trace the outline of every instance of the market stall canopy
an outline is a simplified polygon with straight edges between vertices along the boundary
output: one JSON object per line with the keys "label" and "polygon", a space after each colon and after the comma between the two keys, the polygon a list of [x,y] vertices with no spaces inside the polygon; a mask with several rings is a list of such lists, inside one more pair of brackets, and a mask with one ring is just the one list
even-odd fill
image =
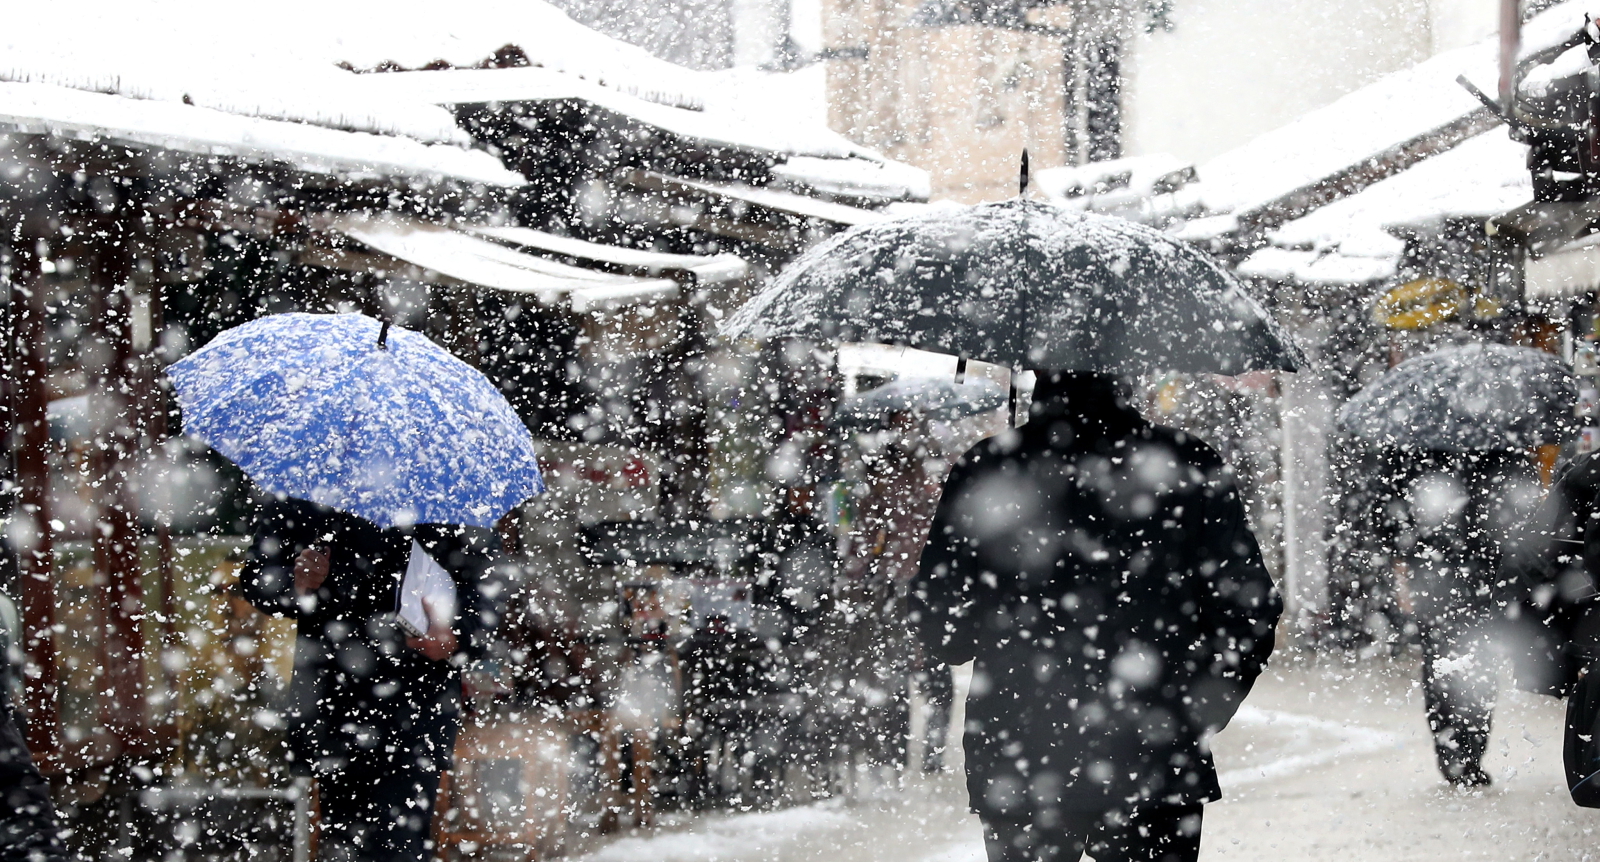
{"label": "market stall canopy", "polygon": [[1563,444],[1575,431],[1576,384],[1571,371],[1557,356],[1530,348],[1498,344],[1475,344],[1445,348],[1404,361],[1364,388],[1337,412],[1339,430],[1376,447],[1455,452],[1492,451],[1527,451],[1537,446]]}
{"label": "market stall canopy", "polygon": [[[675,296],[679,286],[673,279],[626,276],[566,264],[522,252],[485,238],[471,229],[461,229],[388,214],[376,216],[361,215],[337,217],[327,221],[326,231],[353,239],[369,249],[425,271],[459,283],[532,296],[545,305],[567,300],[576,312]],[[325,262],[337,265],[338,251],[316,252],[329,258]]]}

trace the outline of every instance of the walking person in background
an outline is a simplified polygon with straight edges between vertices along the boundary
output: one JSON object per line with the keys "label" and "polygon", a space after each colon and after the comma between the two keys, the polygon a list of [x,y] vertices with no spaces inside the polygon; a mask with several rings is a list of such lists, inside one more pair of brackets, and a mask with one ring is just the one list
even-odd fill
{"label": "walking person in background", "polygon": [[1403,600],[1408,602],[1423,645],[1422,681],[1427,715],[1439,770],[1448,783],[1465,789],[1488,786],[1492,778],[1480,768],[1491,727],[1497,687],[1495,631],[1509,597],[1501,573],[1502,557],[1515,532],[1522,529],[1542,491],[1532,460],[1526,454],[1510,452],[1413,452],[1393,455],[1394,485],[1387,522]]}
{"label": "walking person in background", "polygon": [[[489,572],[495,539],[487,530],[431,525],[383,530],[361,518],[297,499],[277,498],[263,505],[240,584],[245,597],[263,611],[296,618],[298,626],[288,722],[290,754],[296,770],[317,780],[322,829],[319,853],[322,859],[394,861],[427,859],[427,842],[441,771],[449,766],[459,725],[460,668],[483,653],[499,616]],[[397,618],[402,580],[416,553],[424,553],[447,572],[455,587],[454,602],[432,603],[425,632],[409,637]]]}
{"label": "walking person in background", "polygon": [[1207,740],[1230,720],[1273,648],[1281,604],[1224,463],[1207,445],[1178,431],[1151,425],[1130,408],[1115,379],[1093,374],[1041,372],[1027,425],[980,443],[950,473],[912,591],[912,619],[931,662],[975,663],[966,714],[965,748],[970,806],[983,819],[990,862],[1068,862],[1088,851],[1099,862],[1197,859],[1203,804],[1221,795]]}

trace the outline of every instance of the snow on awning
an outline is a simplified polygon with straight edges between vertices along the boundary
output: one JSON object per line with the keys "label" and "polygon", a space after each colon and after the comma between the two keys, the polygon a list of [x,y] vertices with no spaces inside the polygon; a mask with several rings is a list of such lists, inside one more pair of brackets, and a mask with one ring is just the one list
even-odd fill
{"label": "snow on awning", "polygon": [[1447,229],[1452,222],[1485,219],[1532,200],[1531,181],[1525,167],[1525,150],[1500,130],[1491,130],[1449,151],[1286,224],[1266,236],[1273,246],[1254,253],[1240,267],[1241,273],[1278,280],[1323,285],[1338,284],[1361,285],[1393,276],[1407,245],[1398,235],[1431,235]]}
{"label": "snow on awning", "polygon": [[808,155],[794,155],[772,169],[773,175],[791,186],[803,187],[827,195],[923,202],[931,196],[930,178],[927,171],[897,161],[862,158],[841,159],[816,157]]}
{"label": "snow on awning", "polygon": [[825,222],[837,226],[848,227],[882,220],[890,216],[882,212],[826,201],[786,191],[731,183],[718,183],[666,176],[652,172],[637,171],[629,177],[629,184],[649,191],[738,202],[785,215]]}
{"label": "snow on awning", "polygon": [[1239,265],[1237,272],[1242,276],[1313,286],[1359,286],[1387,280],[1396,274],[1398,266],[1394,260],[1301,250],[1273,248],[1269,247],[1256,252]]}
{"label": "snow on awning", "polygon": [[512,188],[527,182],[487,153],[446,145],[428,145],[412,139],[332,129],[313,125],[251,117],[175,102],[128,98],[48,84],[0,82],[0,130],[28,134],[54,135],[85,140],[107,140],[211,156],[229,156],[253,162],[288,164],[300,170],[354,179],[406,177],[429,180],[449,180]]}
{"label": "snow on awning", "polygon": [[1525,292],[1528,297],[1547,298],[1578,296],[1600,289],[1600,233],[1584,238],[1550,254],[1525,260],[1524,277]]}
{"label": "snow on awning", "polygon": [[460,283],[533,296],[543,303],[553,304],[566,297],[575,312],[600,309],[677,295],[679,285],[670,279],[623,276],[572,266],[526,254],[483,238],[445,226],[386,215],[378,218],[362,216],[341,217],[329,222],[329,229],[355,240],[377,252]]}
{"label": "snow on awning", "polygon": [[692,276],[699,283],[720,283],[738,281],[748,276],[750,266],[736,255],[724,254],[709,256],[664,253],[591,242],[523,227],[468,227],[472,233],[517,245],[565,257],[596,262],[649,275],[684,273]]}

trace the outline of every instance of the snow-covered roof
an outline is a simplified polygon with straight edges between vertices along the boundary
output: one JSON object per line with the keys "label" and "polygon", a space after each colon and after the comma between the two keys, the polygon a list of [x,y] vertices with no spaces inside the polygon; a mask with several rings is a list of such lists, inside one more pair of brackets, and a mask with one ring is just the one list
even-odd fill
{"label": "snow-covered roof", "polygon": [[682,69],[701,78],[692,82],[705,97],[694,101],[703,107],[690,109],[657,103],[551,68],[528,66],[512,68],[438,70],[361,75],[358,86],[388,101],[420,101],[443,105],[518,102],[576,102],[599,108],[625,119],[712,148],[729,148],[764,154],[774,159],[773,176],[787,184],[827,195],[924,200],[930,195],[927,171],[890,160],[855,144],[823,124],[805,116],[757,110],[744,99],[727,98],[717,77]]}
{"label": "snow-covered roof", "polygon": [[[449,112],[423,101],[386,101],[356,89],[357,76],[337,67],[329,56],[316,50],[315,39],[276,31],[281,9],[245,21],[230,17],[228,9],[182,0],[104,0],[82,4],[20,3],[7,10],[5,27],[0,29],[0,80],[18,83],[41,83],[144,100],[192,105],[244,116],[314,124],[341,129],[407,137],[428,143],[471,143]],[[313,33],[325,27],[320,15],[315,26],[300,18],[295,25]]]}
{"label": "snow-covered roof", "polygon": [[[1221,238],[1255,227],[1270,227],[1313,211],[1446,152],[1462,142],[1476,138],[1499,122],[1455,80],[1462,75],[1490,90],[1498,79],[1498,42],[1497,38],[1435,56],[1408,69],[1397,71],[1195,167],[1197,180],[1170,192],[1145,194],[1141,207],[1111,196],[1102,201],[1080,200],[1077,205],[1093,209],[1110,208],[1134,218],[1171,225],[1173,233],[1196,242]],[[1566,0],[1535,16],[1523,26],[1523,53],[1527,55],[1560,43],[1579,28],[1593,5],[1582,0]]]}
{"label": "snow-covered roof", "polygon": [[[1238,212],[1264,208],[1287,195],[1455,123],[1460,123],[1484,107],[1455,81],[1460,74],[1490,90],[1498,80],[1498,37],[1440,54],[1413,67],[1392,73],[1292,122],[1198,166],[1197,198],[1207,213]],[[1525,55],[1559,43],[1581,26],[1592,5],[1584,0],[1567,0],[1534,17],[1523,26],[1523,51]]]}
{"label": "snow-covered roof", "polygon": [[738,114],[687,109],[667,106],[611,89],[569,74],[545,67],[446,70],[360,75],[357,86],[376,96],[445,105],[510,102],[582,101],[635,119],[642,123],[710,144],[761,150],[776,154],[799,154],[830,158],[866,157],[869,153],[830,129],[793,122],[784,126],[750,121]]}
{"label": "snow-covered roof", "polygon": [[1532,200],[1531,182],[1525,166],[1526,148],[1512,141],[1503,128],[1496,128],[1369,187],[1286,224],[1268,234],[1271,247],[1260,250],[1241,264],[1240,273],[1310,284],[1363,284],[1393,276],[1404,250],[1404,242],[1394,234],[1397,229],[1434,230],[1447,219],[1491,217]]}
{"label": "snow-covered roof", "polygon": [[178,102],[137,99],[42,83],[0,82],[0,131],[57,135],[88,140],[111,140],[209,156],[229,156],[249,161],[283,163],[305,171],[339,174],[352,179],[384,177],[439,178],[505,187],[520,186],[526,181],[486,152],[468,150],[447,144],[426,144],[410,138],[338,130],[310,124],[252,117]]}
{"label": "snow-covered roof", "polygon": [[458,0],[445,7],[427,0],[344,0],[337,4],[314,3],[309,0],[289,0],[316,12],[316,16],[295,22],[303,28],[306,20],[318,21],[314,29],[339,35],[323,48],[326,54],[361,71],[388,68],[419,69],[440,64],[461,68],[477,67],[511,49],[530,65],[555,71],[649,101],[686,108],[704,107],[696,72],[653,56],[646,51],[590,29],[543,0]]}

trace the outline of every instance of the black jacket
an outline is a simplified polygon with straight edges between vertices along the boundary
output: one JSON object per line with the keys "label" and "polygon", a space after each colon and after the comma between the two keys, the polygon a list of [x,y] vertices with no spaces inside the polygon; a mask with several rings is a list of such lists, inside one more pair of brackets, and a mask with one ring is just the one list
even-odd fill
{"label": "black jacket", "polygon": [[1503,554],[1513,546],[1542,490],[1531,460],[1523,453],[1495,452],[1454,453],[1425,451],[1387,453],[1391,484],[1388,500],[1381,502],[1388,516],[1379,519],[1386,543],[1397,557],[1406,561],[1415,616],[1424,626],[1445,625],[1497,616],[1511,597],[1501,573]]}
{"label": "black jacket", "polygon": [[1146,802],[1183,804],[1213,800],[1220,792],[1205,735],[1226,725],[1271,652],[1281,604],[1224,463],[1205,443],[1177,431],[1151,425],[1120,403],[1108,379],[1065,374],[1059,380],[1041,379],[1031,420],[1024,427],[979,444],[956,465],[948,479],[911,595],[912,619],[929,656],[951,665],[975,661],[965,737],[970,805],[982,815],[1031,818],[1050,808],[1087,809]]}
{"label": "black jacket", "polygon": [[[290,753],[299,769],[332,770],[399,762],[407,758],[428,768],[448,767],[458,725],[459,666],[482,655],[501,613],[496,601],[501,592],[492,576],[494,537],[486,531],[432,525],[383,530],[362,519],[300,500],[282,499],[263,504],[240,584],[245,598],[264,612],[297,618],[298,632],[289,716]],[[414,537],[456,581],[458,653],[447,661],[433,661],[408,646],[394,616]],[[315,546],[331,549],[330,573],[313,602],[299,602],[294,591],[294,562],[301,550]]]}

